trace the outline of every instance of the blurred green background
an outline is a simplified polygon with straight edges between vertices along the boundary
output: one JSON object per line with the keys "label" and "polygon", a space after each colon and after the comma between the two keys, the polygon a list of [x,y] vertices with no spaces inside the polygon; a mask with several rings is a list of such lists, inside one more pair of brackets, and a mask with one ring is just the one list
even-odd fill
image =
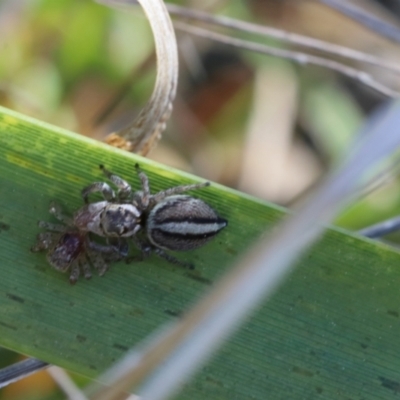
{"label": "blurred green background", "polygon": [[[284,61],[225,46],[178,31],[177,36],[180,53],[180,81],[173,114],[162,141],[151,154],[150,158],[285,206],[293,206],[331,166],[340,161],[341,154],[351,146],[353,136],[365,117],[383,101],[383,97],[355,82],[326,70],[310,66],[300,66]],[[133,120],[152,92],[155,74],[155,58],[152,34],[140,7],[133,8],[131,13],[111,9],[88,0],[0,0],[0,105],[53,124],[101,140],[106,134],[122,127]],[[187,0],[177,4],[260,24],[266,24],[354,48],[395,62],[400,60],[399,48],[317,2],[309,1],[261,1]],[[398,214],[400,210],[400,182],[395,171],[388,175],[386,184],[352,204],[336,221],[340,226],[350,229],[358,229]],[[56,399],[64,397],[45,371],[0,391],[0,399]],[[393,2],[364,2],[369,11],[389,20],[398,18],[399,11]],[[353,63],[354,67],[367,70],[393,89],[399,86],[397,77],[379,68]],[[19,360],[21,356],[0,348],[0,368]],[[275,41],[263,39],[265,43],[282,46]],[[81,377],[73,377],[81,385],[86,383]],[[251,35],[237,34],[241,38],[254,39]],[[400,236],[395,234],[389,238],[398,242]]]}

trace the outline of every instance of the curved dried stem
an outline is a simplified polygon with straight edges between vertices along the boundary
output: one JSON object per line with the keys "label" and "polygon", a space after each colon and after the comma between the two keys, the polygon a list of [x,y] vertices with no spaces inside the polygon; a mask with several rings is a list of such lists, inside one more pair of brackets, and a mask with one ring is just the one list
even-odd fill
{"label": "curved dried stem", "polygon": [[157,74],[155,86],[151,98],[131,125],[121,130],[108,135],[104,141],[109,144],[122,149],[140,154],[145,155],[157,144],[165,127],[172,110],[172,103],[175,97],[178,77],[178,59],[177,46],[174,32],[170,18],[166,8],[162,0],[139,0],[149,20],[154,35],[157,59]]}

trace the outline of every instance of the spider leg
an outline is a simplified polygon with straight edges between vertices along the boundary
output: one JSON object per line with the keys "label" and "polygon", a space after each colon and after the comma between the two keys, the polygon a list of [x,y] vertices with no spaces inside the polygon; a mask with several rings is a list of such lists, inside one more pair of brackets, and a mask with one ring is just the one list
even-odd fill
{"label": "spider leg", "polygon": [[[150,256],[152,251],[159,256],[165,259],[171,263],[176,264],[189,269],[194,269],[194,264],[184,262],[167,253],[163,250],[152,245],[146,241],[138,238],[135,236],[132,238],[136,246],[141,250],[142,254],[142,261],[146,257]],[[135,261],[141,258],[135,257],[129,257],[127,262]]]}
{"label": "spider leg", "polygon": [[81,194],[85,203],[88,203],[88,196],[93,193],[100,192],[106,201],[114,201],[116,197],[114,192],[112,188],[107,183],[103,182],[95,182],[90,185],[89,185],[82,190]]}
{"label": "spider leg", "polygon": [[89,256],[94,268],[99,271],[98,272],[99,276],[102,276],[108,271],[109,267],[109,266],[105,261],[101,254],[95,253],[96,252],[91,252]]}
{"label": "spider leg", "polygon": [[49,232],[43,232],[39,234],[38,235],[36,244],[31,247],[31,251],[33,252],[37,252],[49,249],[58,239],[59,235],[55,233]]}
{"label": "spider leg", "polygon": [[186,185],[182,185],[174,187],[161,191],[156,194],[151,196],[150,200],[152,204],[156,204],[163,200],[165,198],[169,196],[182,193],[190,190],[194,190],[209,186],[211,182],[202,182],[204,183],[190,184]]}
{"label": "spider leg", "polygon": [[89,279],[92,277],[90,265],[86,257],[81,257],[78,262],[80,267],[83,272],[85,279]]}
{"label": "spider leg", "polygon": [[54,232],[62,233],[66,231],[66,227],[65,225],[55,224],[43,221],[39,221],[38,224],[39,227],[49,230],[49,231]]}
{"label": "spider leg", "polygon": [[73,223],[72,219],[69,217],[63,214],[61,207],[57,202],[52,201],[50,204],[49,210],[50,214],[54,215],[58,220],[66,224],[71,226]]}
{"label": "spider leg", "polygon": [[132,190],[130,184],[120,177],[108,170],[102,165],[100,165],[100,168],[105,175],[110,181],[116,185],[118,189],[117,196],[117,197],[119,201],[123,201],[127,199],[131,196]]}
{"label": "spider leg", "polygon": [[182,261],[167,253],[163,250],[158,248],[153,248],[153,251],[159,256],[165,259],[170,262],[170,263],[179,265],[185,268],[192,270],[195,268],[193,263],[187,263]]}
{"label": "spider leg", "polygon": [[128,255],[129,251],[129,246],[128,241],[124,238],[119,237],[117,238],[106,238],[107,244],[112,247],[114,248],[115,253],[116,253],[121,257],[125,257]]}
{"label": "spider leg", "polygon": [[146,257],[150,256],[152,250],[152,246],[146,241],[141,239],[136,236],[132,236],[132,239],[137,248],[141,251],[142,255],[142,259]]}
{"label": "spider leg", "polygon": [[[109,245],[104,245],[88,240],[87,244],[89,249],[95,252],[96,252],[104,254],[108,254],[119,253],[120,251],[118,247],[111,244]],[[125,253],[121,253],[122,257]]]}
{"label": "spider leg", "polygon": [[69,280],[70,284],[73,285],[76,283],[80,275],[80,271],[79,264],[78,262],[73,262],[71,266],[71,270]]}
{"label": "spider leg", "polygon": [[135,192],[134,197],[136,202],[142,209],[146,209],[148,207],[150,198],[151,197],[150,192],[149,181],[147,176],[144,172],[140,170],[139,164],[135,164],[135,168],[141,182],[141,184],[142,190],[140,191]]}

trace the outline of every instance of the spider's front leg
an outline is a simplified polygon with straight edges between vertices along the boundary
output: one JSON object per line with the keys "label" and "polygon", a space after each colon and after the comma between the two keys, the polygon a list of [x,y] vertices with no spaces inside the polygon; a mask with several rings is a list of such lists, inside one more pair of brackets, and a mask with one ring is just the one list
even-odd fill
{"label": "spider's front leg", "polygon": [[55,224],[44,221],[39,221],[38,224],[38,226],[52,232],[63,233],[66,231],[66,227],[65,225]]}
{"label": "spider's front leg", "polygon": [[99,167],[105,175],[118,189],[117,196],[118,200],[122,202],[126,200],[131,196],[132,192],[132,190],[130,184],[123,179],[117,175],[108,170],[102,165],[99,166]]}
{"label": "spider's front leg", "polygon": [[114,192],[112,188],[107,183],[103,182],[95,182],[90,185],[89,185],[82,190],[81,194],[85,203],[87,204],[88,202],[88,196],[93,193],[100,192],[106,201],[110,201],[111,202],[115,201],[116,197]]}
{"label": "spider's front leg", "polygon": [[[61,206],[57,203],[57,202],[53,201],[50,204],[49,209],[49,213],[51,214],[60,221],[67,225],[72,226],[73,222],[71,218],[63,214]],[[48,224],[49,228],[51,226],[56,227],[56,225]],[[53,229],[48,228],[52,231]],[[41,226],[44,227],[46,226]]]}
{"label": "spider's front leg", "polygon": [[139,164],[135,164],[135,168],[141,182],[141,190],[134,193],[134,200],[133,198],[134,203],[136,203],[141,210],[146,210],[148,207],[151,196],[150,191],[149,181],[147,176],[144,172],[140,170]]}

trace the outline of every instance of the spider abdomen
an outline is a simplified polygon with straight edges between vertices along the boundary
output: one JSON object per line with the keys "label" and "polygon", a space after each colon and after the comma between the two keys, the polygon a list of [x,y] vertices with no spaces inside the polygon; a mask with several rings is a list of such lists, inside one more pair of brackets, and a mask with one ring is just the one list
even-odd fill
{"label": "spider abdomen", "polygon": [[66,232],[60,236],[59,240],[55,243],[54,247],[47,257],[48,261],[55,269],[65,272],[70,266],[79,256],[83,252],[84,244],[84,237],[78,232]]}
{"label": "spider abdomen", "polygon": [[203,201],[199,199],[184,195],[168,196],[153,208],[148,215],[146,227],[147,236],[151,243],[156,246],[163,249],[177,251],[191,250],[202,246],[212,238],[227,225],[227,221],[219,216],[210,206]]}

